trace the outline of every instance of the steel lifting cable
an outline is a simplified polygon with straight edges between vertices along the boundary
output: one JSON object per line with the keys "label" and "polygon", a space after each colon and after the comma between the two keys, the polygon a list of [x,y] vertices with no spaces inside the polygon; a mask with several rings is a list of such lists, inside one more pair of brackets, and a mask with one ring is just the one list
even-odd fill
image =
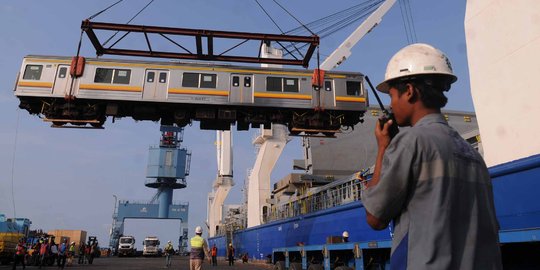
{"label": "steel lifting cable", "polygon": [[415,43],[417,39],[416,34],[412,12],[410,6],[410,2],[407,0],[399,0],[400,8],[401,13],[408,44]]}
{"label": "steel lifting cable", "polygon": [[[324,23],[328,23],[333,22],[332,24],[316,32],[321,39],[329,36],[359,20],[366,17],[374,11],[383,0],[370,0],[347,9],[345,9],[328,16],[310,23],[311,25],[316,27],[320,26],[322,27]],[[288,32],[298,32],[302,27],[298,27]],[[306,47],[304,45],[299,48]]]}
{"label": "steel lifting cable", "polygon": [[97,13],[87,18],[87,20],[91,20],[104,12],[116,5],[123,1],[124,0],[120,0],[115,3],[109,6],[101,11],[100,11]]}
{"label": "steel lifting cable", "polygon": [[[140,14],[151,4],[156,0],[151,0],[129,20],[126,24],[128,24],[130,23]],[[104,46],[117,35],[120,31],[116,31],[116,33],[115,33],[104,42],[103,45]],[[122,37],[116,42],[112,45],[110,46],[112,47],[122,39],[126,36],[125,35]]]}
{"label": "steel lifting cable", "polygon": [[[255,0],[256,2],[263,11],[270,19],[274,24],[280,31],[282,34],[286,34],[285,33],[277,23],[266,10],[259,2],[258,0]],[[299,50],[296,45],[292,42],[291,43],[291,47],[292,45],[295,49],[297,53],[299,53],[302,58],[305,56],[299,51]],[[292,53],[291,53],[286,49],[290,47],[290,46],[285,47],[279,43],[283,48],[284,49],[288,51],[288,53],[292,55]]]}

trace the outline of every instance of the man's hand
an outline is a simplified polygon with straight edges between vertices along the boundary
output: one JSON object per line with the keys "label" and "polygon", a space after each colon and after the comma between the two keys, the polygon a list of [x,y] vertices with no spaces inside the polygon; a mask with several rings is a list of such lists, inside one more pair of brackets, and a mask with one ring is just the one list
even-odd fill
{"label": "man's hand", "polygon": [[375,130],[375,134],[377,141],[379,151],[380,150],[385,150],[388,146],[390,143],[391,139],[389,129],[392,124],[393,124],[393,120],[390,119],[384,123],[385,124],[381,126],[380,122],[377,122]]}

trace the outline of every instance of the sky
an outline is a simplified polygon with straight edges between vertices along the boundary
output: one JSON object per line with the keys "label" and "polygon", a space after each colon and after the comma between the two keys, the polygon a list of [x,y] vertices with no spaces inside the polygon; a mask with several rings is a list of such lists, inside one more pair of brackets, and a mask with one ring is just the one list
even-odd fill
{"label": "sky", "polygon": [[[81,21],[117,1],[26,0],[22,1],[0,1],[0,51],[4,52],[0,60],[0,195],[0,212],[9,217],[25,217],[32,221],[32,229],[52,230],[57,229],[85,230],[90,235],[96,235],[102,246],[108,246],[115,196],[122,200],[149,201],[156,190],[144,187],[149,146],[158,144],[160,135],[158,122],[139,122],[126,118],[112,122],[108,119],[103,130],[55,129],[37,117],[18,109],[18,100],[12,93],[23,57],[30,54],[37,55],[74,56],[79,42]],[[280,32],[254,1],[247,0],[211,1],[156,0],[131,23],[175,27],[279,34]],[[440,1],[424,0],[410,0],[417,41],[432,44],[447,54],[459,79],[448,93],[449,101],[446,109],[474,112],[469,85],[464,28],[465,0]],[[173,200],[189,202],[189,230],[191,235],[195,226],[203,226],[206,219],[206,199],[217,173],[215,145],[216,131],[200,130],[197,122],[185,129],[183,146],[192,152],[191,168],[187,188],[175,191]],[[408,44],[399,4],[396,3],[378,26],[355,46],[350,57],[337,70],[359,72],[369,75],[375,85],[383,79],[387,62],[395,52]],[[242,201],[242,188],[249,168],[253,166],[257,154],[251,143],[258,130],[234,132],[234,178],[236,183],[225,203],[239,205]],[[359,3],[352,0],[326,1],[320,0],[279,1],[304,24]],[[158,235],[164,244],[168,239],[177,244],[180,222],[172,220],[127,220],[124,232],[135,236],[140,244],[146,235]],[[125,23],[150,1],[144,0],[129,0],[121,3],[92,20],[100,22]],[[293,138],[287,145],[271,177],[274,183],[291,172],[293,159],[302,159],[300,138]],[[300,25],[272,1],[259,0],[282,29],[289,30]],[[359,25],[358,23],[320,41],[321,62]],[[81,56],[94,57],[95,52],[88,38],[83,36]],[[371,105],[376,105],[375,98],[371,97]],[[388,104],[388,98],[383,96],[383,102]]]}

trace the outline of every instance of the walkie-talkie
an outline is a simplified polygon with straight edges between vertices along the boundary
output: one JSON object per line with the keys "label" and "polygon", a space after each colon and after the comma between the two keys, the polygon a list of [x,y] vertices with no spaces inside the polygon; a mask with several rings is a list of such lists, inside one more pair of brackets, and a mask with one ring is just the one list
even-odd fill
{"label": "walkie-talkie", "polygon": [[387,121],[392,120],[392,123],[388,130],[389,132],[390,138],[392,138],[399,133],[399,129],[393,113],[392,113],[385,109],[380,99],[371,82],[368,77],[369,76],[365,76],[365,79],[369,85],[376,98],[383,113],[383,114],[384,115],[379,118],[379,123],[381,127],[382,128]]}

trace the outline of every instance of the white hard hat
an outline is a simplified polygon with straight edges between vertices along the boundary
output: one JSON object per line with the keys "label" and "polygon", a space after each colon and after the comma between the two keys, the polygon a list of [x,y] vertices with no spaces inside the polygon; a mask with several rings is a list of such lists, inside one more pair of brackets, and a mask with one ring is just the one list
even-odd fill
{"label": "white hard hat", "polygon": [[169,243],[171,243],[170,239],[168,242]]}
{"label": "white hard hat", "polygon": [[198,225],[195,229],[195,233],[198,234],[202,234],[202,228],[199,226]]}
{"label": "white hard hat", "polygon": [[403,48],[394,55],[389,62],[386,69],[385,78],[383,82],[379,84],[376,88],[383,93],[388,93],[389,89],[388,82],[395,79],[414,76],[417,75],[446,75],[449,79],[449,84],[454,82],[458,79],[454,74],[448,57],[441,51],[430,45],[421,43],[415,43],[407,46]]}
{"label": "white hard hat", "polygon": [[349,235],[348,231],[344,231],[342,234],[342,237],[349,237]]}

